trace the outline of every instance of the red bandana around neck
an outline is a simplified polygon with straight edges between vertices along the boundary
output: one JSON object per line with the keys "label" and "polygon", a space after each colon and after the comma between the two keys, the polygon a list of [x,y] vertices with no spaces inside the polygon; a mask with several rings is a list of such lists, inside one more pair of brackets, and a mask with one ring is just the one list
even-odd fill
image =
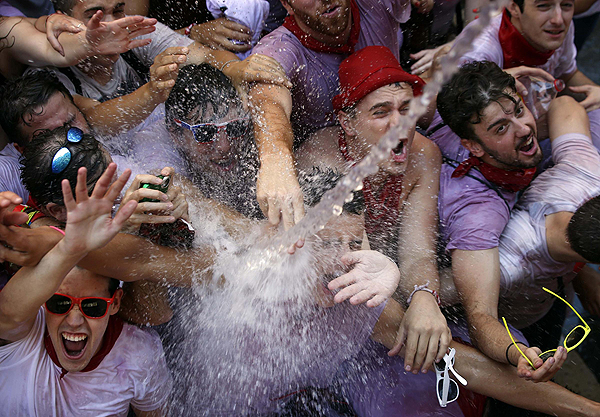
{"label": "red bandana around neck", "polygon": [[[97,353],[92,358],[86,367],[79,372],[88,372],[97,368],[102,361],[110,352],[120,335],[123,328],[123,321],[114,315],[110,316],[107,328],[105,332],[101,347]],[[62,369],[61,379],[68,372],[61,365],[59,361],[51,339],[47,329],[46,328],[44,338],[44,343],[47,353],[55,364]]]}
{"label": "red bandana around neck", "polygon": [[[371,181],[367,178],[363,178],[363,193],[365,204],[365,227],[367,235],[388,230],[399,221],[399,209],[400,197],[402,192],[403,174],[399,175],[389,175],[377,199],[373,193]],[[354,159],[348,154],[347,144],[343,130],[340,129],[338,140],[339,149],[346,161],[355,163]]]}
{"label": "red bandana around neck", "polygon": [[506,9],[503,12],[502,19],[499,31],[499,40],[502,46],[504,62],[503,70],[523,65],[533,67],[545,64],[555,51],[541,52],[534,48],[513,25]]}
{"label": "red bandana around neck", "polygon": [[285,18],[283,25],[286,28],[296,36],[305,47],[314,51],[319,52],[342,54],[353,54],[360,32],[360,16],[358,6],[355,0],[350,0],[350,8],[352,17],[351,26],[351,30],[349,38],[346,44],[334,45],[329,45],[319,41],[303,31],[298,25],[293,15]]}
{"label": "red bandana around neck", "polygon": [[530,184],[534,177],[537,169],[533,168],[514,170],[506,170],[495,167],[470,154],[468,159],[459,164],[452,174],[451,178],[460,178],[467,174],[472,167],[477,167],[484,177],[490,182],[511,192],[517,192],[522,190]]}

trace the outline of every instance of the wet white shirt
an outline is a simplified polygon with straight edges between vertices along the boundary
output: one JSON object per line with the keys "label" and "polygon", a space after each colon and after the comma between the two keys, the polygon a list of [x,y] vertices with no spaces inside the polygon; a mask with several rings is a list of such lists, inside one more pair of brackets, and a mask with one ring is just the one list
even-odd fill
{"label": "wet white shirt", "polygon": [[566,134],[554,140],[552,154],[555,165],[538,176],[527,189],[512,212],[510,220],[501,237],[499,246],[501,267],[500,314],[511,316],[510,322],[517,328],[522,328],[533,323],[543,317],[549,310],[555,298],[541,289],[542,285],[556,292],[557,282],[556,278],[562,276],[566,286],[575,276],[573,270],[575,263],[557,262],[549,255],[546,240],[545,216],[559,212],[575,212],[583,203],[600,194],[600,158],[589,137],[579,134]]}
{"label": "wet white shirt", "polygon": [[130,404],[137,409],[143,411],[155,410],[165,403],[171,391],[172,383],[165,361],[160,340],[154,331],[142,330],[132,325],[125,324],[119,337],[112,349],[95,370],[87,372],[68,372],[61,378],[61,368],[54,364],[44,347],[45,313],[43,306],[39,311],[32,329],[26,337],[18,341],[0,347],[0,416],[39,416],[43,417],[56,416],[127,416]]}

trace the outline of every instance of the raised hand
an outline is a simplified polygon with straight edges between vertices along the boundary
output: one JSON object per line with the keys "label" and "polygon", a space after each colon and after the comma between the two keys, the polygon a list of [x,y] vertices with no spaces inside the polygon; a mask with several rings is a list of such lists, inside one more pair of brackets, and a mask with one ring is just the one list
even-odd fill
{"label": "raised hand", "polygon": [[367,250],[369,251],[360,251],[345,253],[340,260],[344,265],[353,266],[352,270],[345,274],[340,276],[333,280],[328,284],[328,288],[333,291],[343,288],[334,296],[335,303],[340,303],[350,298],[350,304],[358,304],[366,302],[368,307],[376,307],[385,301],[393,294],[397,287],[400,279],[400,273],[396,265],[387,257],[376,251]]}
{"label": "raised hand", "polygon": [[190,33],[190,38],[214,49],[228,50],[234,52],[247,52],[251,47],[250,43],[252,39],[249,28],[236,22],[230,20],[224,17],[222,17],[211,21],[193,26]]}
{"label": "raised hand", "polygon": [[184,65],[188,58],[189,48],[185,47],[171,47],[166,49],[155,57],[153,65],[150,68],[150,80],[149,84],[151,92],[159,97],[161,101],[166,101],[169,95],[171,90],[175,84],[179,69]]}
{"label": "raised hand", "polygon": [[82,22],[76,19],[60,13],[55,13],[48,16],[46,22],[46,36],[51,46],[59,53],[63,56],[65,56],[64,49],[58,40],[58,36],[63,32],[74,33],[78,33],[85,29]]}
{"label": "raised hand", "polygon": [[111,211],[114,203],[129,178],[131,171],[127,169],[111,186],[111,181],[116,171],[116,165],[112,162],[97,182],[91,195],[88,197],[87,180],[87,171],[84,167],[79,169],[75,191],[76,199],[74,199],[68,180],[63,180],[62,187],[64,202],[67,212],[67,222],[65,232],[65,236],[61,242],[67,253],[76,254],[85,254],[91,251],[102,247],[108,243],[121,229],[126,220],[130,217],[137,205],[137,201],[130,201],[121,208],[114,218],[111,218]]}
{"label": "raised hand", "polygon": [[102,22],[103,12],[99,10],[88,21],[86,33],[86,39],[94,54],[103,55],[119,54],[138,47],[144,46],[150,43],[152,39],[134,39],[140,36],[148,34],[154,31],[157,20],[152,18],[146,18],[142,16],[130,16],[112,21],[108,22]]}

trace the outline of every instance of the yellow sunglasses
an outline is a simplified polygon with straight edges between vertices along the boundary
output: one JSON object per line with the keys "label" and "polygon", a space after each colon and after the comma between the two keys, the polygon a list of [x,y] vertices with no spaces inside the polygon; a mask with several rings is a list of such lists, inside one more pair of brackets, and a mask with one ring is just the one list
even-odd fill
{"label": "yellow sunglasses", "polygon": [[[543,290],[551,294],[562,301],[570,307],[583,323],[584,325],[579,325],[571,330],[565,339],[563,345],[568,352],[578,347],[589,334],[592,330],[581,316],[574,308],[571,304],[557,294],[546,288],[542,287]],[[519,347],[509,329],[505,318],[502,317],[503,322],[511,340],[522,356],[528,361],[532,368],[536,369],[530,360]],[[540,354],[539,357],[544,361],[553,356],[557,349],[551,349]]]}

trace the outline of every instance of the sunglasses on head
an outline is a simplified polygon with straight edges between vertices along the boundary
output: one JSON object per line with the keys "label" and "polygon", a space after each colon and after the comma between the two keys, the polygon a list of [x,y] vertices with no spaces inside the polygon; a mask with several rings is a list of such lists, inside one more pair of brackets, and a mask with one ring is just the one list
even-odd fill
{"label": "sunglasses on head", "polygon": [[86,297],[78,298],[63,294],[55,293],[45,304],[47,311],[55,315],[65,315],[71,311],[74,305],[77,305],[82,314],[86,317],[92,319],[99,319],[105,317],[108,311],[108,307],[114,302],[116,291],[111,298],[95,297]]}
{"label": "sunglasses on head", "polygon": [[178,119],[174,119],[175,124],[178,126],[191,131],[194,135],[194,139],[199,143],[210,143],[215,141],[219,131],[225,129],[227,136],[232,137],[239,137],[244,135],[247,131],[250,125],[250,122],[248,118],[240,118],[222,123],[203,123],[195,125],[191,125]]}
{"label": "sunglasses on head", "polygon": [[[546,288],[542,287],[543,290],[559,299],[570,307],[583,323],[583,325],[578,325],[570,331],[564,341],[563,345],[568,352],[578,347],[589,334],[591,332],[591,328],[574,308],[571,304],[557,294]],[[528,361],[532,368],[536,369],[531,361],[519,347],[509,329],[506,319],[502,317],[503,322],[512,342],[523,357]],[[540,354],[539,357],[544,361],[545,361],[554,355],[557,349],[551,349]]]}
{"label": "sunglasses on head", "polygon": [[[58,174],[64,171],[69,164],[72,158],[72,153],[67,147],[63,146],[56,152],[52,160],[51,167],[52,173]],[[71,127],[67,133],[67,141],[73,143],[77,143],[81,141],[83,137],[83,131],[75,127]]]}

